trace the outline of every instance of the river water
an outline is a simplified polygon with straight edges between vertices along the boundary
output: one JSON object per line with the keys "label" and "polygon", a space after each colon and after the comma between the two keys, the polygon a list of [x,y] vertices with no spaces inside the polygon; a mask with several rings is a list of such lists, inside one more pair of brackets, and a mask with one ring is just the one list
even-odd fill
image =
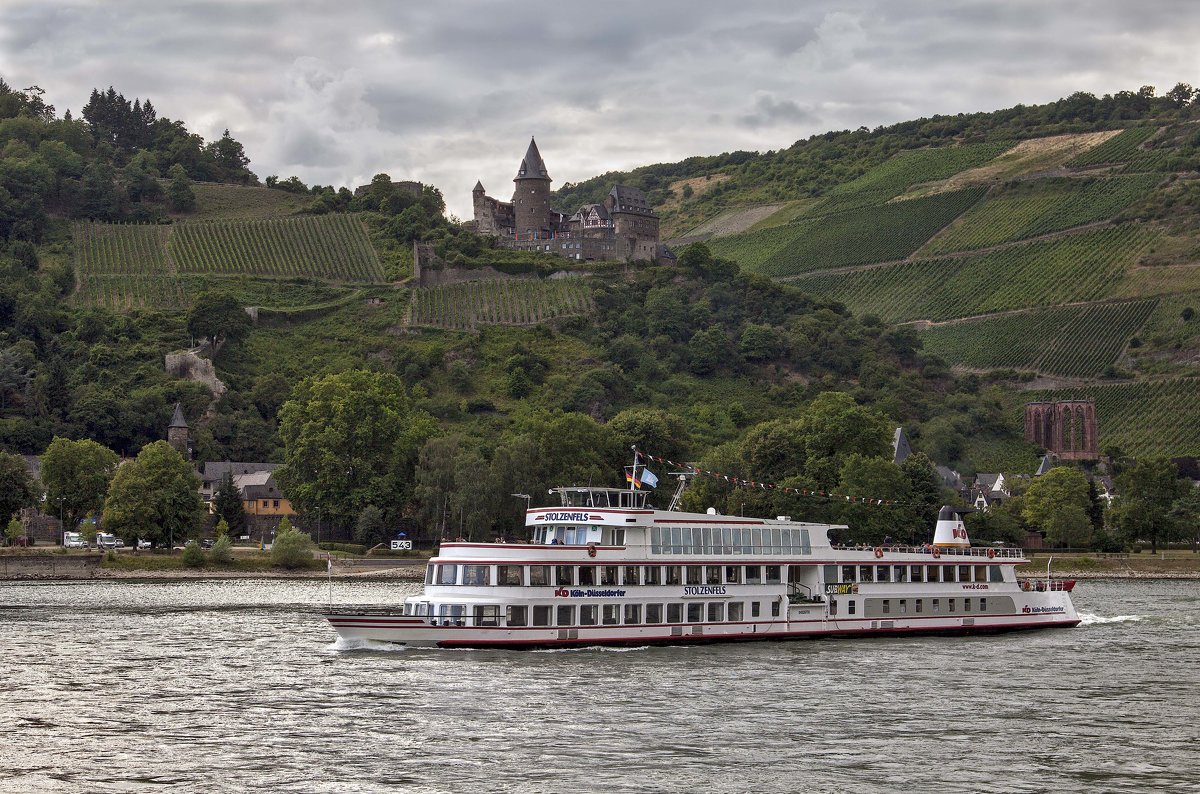
{"label": "river water", "polygon": [[[1074,596],[1085,623],[1079,628],[972,638],[895,638],[779,642],[670,648],[536,652],[423,650],[341,646],[318,613],[330,594],[324,581],[0,583],[0,792],[249,791],[658,791],[751,792],[835,791],[1200,791],[1200,583],[1180,581],[1082,581]],[[333,583],[333,599],[341,605],[394,605],[420,585],[377,582]]]}

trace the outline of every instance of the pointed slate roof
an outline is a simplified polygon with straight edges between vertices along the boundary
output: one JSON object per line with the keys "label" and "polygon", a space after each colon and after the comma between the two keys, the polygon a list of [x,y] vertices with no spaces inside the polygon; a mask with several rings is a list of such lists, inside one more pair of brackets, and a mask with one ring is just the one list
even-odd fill
{"label": "pointed slate roof", "polygon": [[186,429],[189,427],[184,417],[180,403],[176,403],[174,413],[169,428],[182,428]]}
{"label": "pointed slate roof", "polygon": [[904,432],[902,427],[897,427],[894,432],[893,443],[893,463],[897,465],[901,463],[912,454],[911,447]]}
{"label": "pointed slate roof", "polygon": [[473,189],[473,192],[486,192],[480,180],[476,180],[478,181]]}
{"label": "pointed slate roof", "polygon": [[1053,455],[1047,454],[1043,456],[1043,457],[1037,470],[1035,471],[1034,476],[1039,476],[1044,474],[1054,467]]}
{"label": "pointed slate roof", "polygon": [[522,179],[551,179],[536,145],[535,139],[531,137],[531,141],[514,181]]}

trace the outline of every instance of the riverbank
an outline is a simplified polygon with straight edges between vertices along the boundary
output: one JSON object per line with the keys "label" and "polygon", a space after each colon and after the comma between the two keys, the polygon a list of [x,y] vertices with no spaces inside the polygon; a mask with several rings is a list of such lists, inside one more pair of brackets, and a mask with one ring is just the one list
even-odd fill
{"label": "riverbank", "polygon": [[272,566],[268,556],[260,552],[237,554],[232,565],[184,568],[180,554],[170,555],[126,553],[108,554],[94,553],[26,552],[16,554],[0,554],[0,580],[40,580],[59,581],[82,580],[134,580],[179,581],[223,579],[324,579],[332,575],[335,579],[382,578],[423,581],[426,560],[418,558],[331,558],[332,572],[325,558],[314,558],[311,567],[304,569],[286,569]]}

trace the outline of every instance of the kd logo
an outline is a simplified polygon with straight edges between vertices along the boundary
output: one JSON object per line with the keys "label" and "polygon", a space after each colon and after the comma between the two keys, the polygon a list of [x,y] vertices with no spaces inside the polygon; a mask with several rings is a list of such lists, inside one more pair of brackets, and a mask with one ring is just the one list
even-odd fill
{"label": "kd logo", "polygon": [[554,595],[557,597],[569,597],[569,591],[563,588],[559,588],[554,591]]}

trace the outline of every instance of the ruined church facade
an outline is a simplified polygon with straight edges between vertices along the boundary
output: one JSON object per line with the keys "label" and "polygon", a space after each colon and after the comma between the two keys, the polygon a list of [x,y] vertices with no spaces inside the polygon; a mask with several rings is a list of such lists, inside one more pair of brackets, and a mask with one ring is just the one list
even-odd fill
{"label": "ruined church facade", "polygon": [[496,237],[507,248],[551,253],[579,261],[606,260],[632,261],[639,260],[659,261],[672,259],[669,252],[661,243],[659,235],[659,219],[640,190],[620,185],[614,186],[602,203],[585,205],[572,214],[553,209],[551,203],[551,178],[534,140],[532,139],[518,169],[512,201],[504,202],[487,195],[481,182],[477,182],[473,191],[474,228],[480,233]]}

